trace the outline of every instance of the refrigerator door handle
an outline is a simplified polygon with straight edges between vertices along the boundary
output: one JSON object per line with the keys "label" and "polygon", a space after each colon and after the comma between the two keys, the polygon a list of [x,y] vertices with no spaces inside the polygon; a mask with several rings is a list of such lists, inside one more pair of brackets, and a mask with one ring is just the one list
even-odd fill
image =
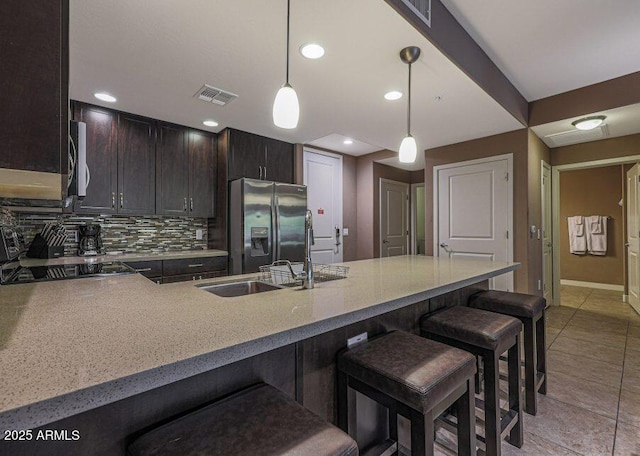
{"label": "refrigerator door handle", "polygon": [[274,196],[275,216],[275,237],[274,256],[273,261],[280,260],[281,252],[281,238],[280,211],[279,200],[278,195]]}

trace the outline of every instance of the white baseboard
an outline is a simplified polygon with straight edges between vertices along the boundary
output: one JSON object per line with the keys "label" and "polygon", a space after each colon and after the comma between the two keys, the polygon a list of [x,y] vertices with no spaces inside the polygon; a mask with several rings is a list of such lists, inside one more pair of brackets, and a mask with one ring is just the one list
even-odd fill
{"label": "white baseboard", "polygon": [[624,285],[619,285],[600,283],[579,281],[563,279],[561,279],[561,285],[575,286],[580,287],[599,289],[605,290],[618,291],[624,292]]}

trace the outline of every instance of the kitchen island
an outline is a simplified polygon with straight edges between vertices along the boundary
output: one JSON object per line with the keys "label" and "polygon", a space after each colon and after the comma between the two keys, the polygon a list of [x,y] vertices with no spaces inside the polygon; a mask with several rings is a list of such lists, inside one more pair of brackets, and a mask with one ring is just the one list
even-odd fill
{"label": "kitchen island", "polygon": [[[429,311],[428,301],[516,269],[519,264],[417,256],[404,256],[343,263],[351,268],[347,279],[317,284],[314,290],[285,289],[231,298],[218,297],[195,286],[217,281],[211,279],[158,286],[139,275],[82,279],[0,287],[0,429],[23,430],[49,426],[57,429],[70,426],[74,418],[96,410],[114,411],[115,404],[127,403],[127,415],[153,404],[160,408],[154,415],[163,419],[199,405],[198,401],[213,399],[232,390],[229,386],[246,371],[258,372],[258,379],[280,378],[283,384],[279,386],[307,405],[311,382],[303,381],[306,350],[324,351],[317,337],[367,322],[373,332],[404,327],[399,324],[376,324],[395,312],[410,309],[410,320],[416,320],[420,311]],[[192,391],[196,387],[206,392],[181,401],[175,399],[158,405],[158,398],[135,401],[157,391],[164,391],[161,396],[176,398],[182,395],[173,384]],[[151,424],[144,420],[122,426],[129,433]],[[333,359],[335,352],[331,348],[319,358]],[[224,372],[224,377],[205,377],[210,372]],[[337,346],[347,346],[341,335]],[[107,444],[96,441],[102,450]],[[111,416],[118,422],[125,418]]]}

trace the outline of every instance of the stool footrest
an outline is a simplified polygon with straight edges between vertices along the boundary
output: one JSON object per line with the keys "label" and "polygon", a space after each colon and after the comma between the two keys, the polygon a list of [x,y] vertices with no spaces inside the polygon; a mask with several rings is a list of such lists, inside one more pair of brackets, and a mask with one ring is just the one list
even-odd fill
{"label": "stool footrest", "polygon": [[540,371],[536,372],[535,391],[538,391],[545,380],[546,374],[543,372],[538,372]]}

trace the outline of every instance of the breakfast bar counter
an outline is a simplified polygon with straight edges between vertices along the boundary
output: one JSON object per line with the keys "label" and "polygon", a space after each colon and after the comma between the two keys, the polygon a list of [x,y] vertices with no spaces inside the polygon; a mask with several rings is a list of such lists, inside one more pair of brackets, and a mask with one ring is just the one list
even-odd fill
{"label": "breakfast bar counter", "polygon": [[350,268],[347,279],[319,283],[313,290],[285,289],[238,297],[220,297],[199,289],[197,285],[240,279],[240,276],[163,285],[158,285],[137,274],[6,286],[0,288],[0,429],[32,429],[261,354],[475,284],[517,268],[519,264],[417,256],[403,256],[343,263]]}

